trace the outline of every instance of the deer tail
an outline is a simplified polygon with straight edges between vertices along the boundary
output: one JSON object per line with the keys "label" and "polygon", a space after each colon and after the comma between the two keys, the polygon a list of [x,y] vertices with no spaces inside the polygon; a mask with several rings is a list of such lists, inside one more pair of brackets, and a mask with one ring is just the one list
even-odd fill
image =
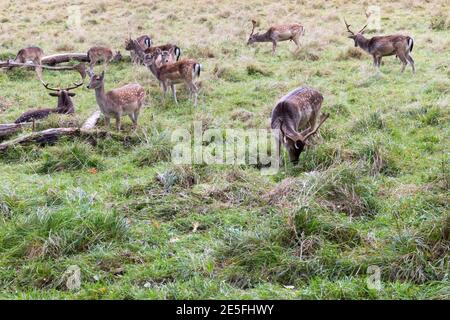
{"label": "deer tail", "polygon": [[175,48],[174,54],[175,52],[176,60],[177,61],[178,61],[181,55],[181,50],[177,45]]}
{"label": "deer tail", "polygon": [[409,51],[412,52],[414,44],[414,42],[412,38],[408,36],[407,39]]}
{"label": "deer tail", "polygon": [[199,77],[201,72],[202,67],[201,64],[197,63],[195,63],[193,67],[193,73],[194,77]]}

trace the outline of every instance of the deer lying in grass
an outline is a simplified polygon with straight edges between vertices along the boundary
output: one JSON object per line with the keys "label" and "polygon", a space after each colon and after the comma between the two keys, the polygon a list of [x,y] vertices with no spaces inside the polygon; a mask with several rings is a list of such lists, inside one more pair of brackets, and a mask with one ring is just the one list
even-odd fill
{"label": "deer lying in grass", "polygon": [[254,34],[255,26],[256,28],[256,21],[252,20],[253,27],[251,33],[247,42],[247,46],[256,42],[272,42],[273,46],[272,50],[272,54],[274,54],[277,46],[277,42],[282,41],[290,40],[294,42],[297,46],[297,50],[300,49],[300,43],[299,39],[301,35],[304,35],[305,31],[304,27],[300,24],[292,24],[276,25],[269,28],[265,33],[261,34],[258,33]]}
{"label": "deer lying in grass", "polygon": [[158,49],[153,54],[144,56],[144,63],[157,78],[163,90],[163,98],[165,98],[168,86],[170,86],[174,97],[175,103],[178,104],[176,93],[176,84],[184,82],[189,92],[190,97],[194,95],[194,106],[197,106],[198,89],[194,81],[200,76],[201,70],[201,65],[192,59],[184,59],[178,62],[170,63],[170,58],[173,54],[173,48],[169,51],[162,51]]}
{"label": "deer lying in grass", "polygon": [[408,62],[412,68],[412,72],[415,73],[415,68],[414,61],[410,54],[413,48],[414,42],[412,38],[408,36],[399,35],[377,36],[368,39],[364,37],[364,31],[367,25],[355,34],[354,32],[350,30],[350,25],[344,20],[347,30],[351,34],[349,38],[354,40],[355,47],[359,47],[373,56],[374,65],[379,72],[382,57],[387,56],[396,55],[401,60],[402,64],[401,73],[403,73]]}
{"label": "deer lying in grass", "polygon": [[[30,47],[27,47],[20,50],[13,61],[14,62],[20,63],[24,63],[31,62],[36,65],[41,65],[42,59],[44,57],[44,53],[42,49],[38,47],[34,46]],[[37,75],[40,80],[42,79],[42,68],[36,66],[35,70]]]}
{"label": "deer lying in grass", "polygon": [[50,96],[58,97],[57,108],[51,108],[32,110],[26,112],[19,117],[15,122],[16,123],[32,122],[32,121],[45,118],[49,116],[52,113],[67,114],[71,114],[75,112],[74,105],[70,97],[74,97],[76,94],[69,91],[79,87],[83,85],[83,80],[79,83],[74,83],[74,86],[69,87],[65,88],[53,88],[49,86],[49,85],[42,81],[42,83],[46,89],[53,92],[49,92]]}
{"label": "deer lying in grass", "polygon": [[110,118],[113,117],[116,121],[116,130],[120,132],[121,126],[121,117],[125,115],[129,116],[133,124],[133,130],[137,129],[137,123],[140,111],[145,99],[145,93],[144,89],[141,85],[136,83],[130,84],[105,92],[104,85],[104,70],[101,75],[96,75],[89,71],[90,81],[87,87],[89,89],[94,89],[97,103],[101,111],[105,117],[106,126],[109,128],[110,124]]}
{"label": "deer lying in grass", "polygon": [[107,68],[108,64],[112,61],[120,61],[122,58],[120,51],[117,51],[115,55],[113,55],[113,51],[109,48],[103,47],[93,47],[88,50],[87,55],[88,58],[90,62],[90,72],[92,72],[94,66],[97,62],[101,61],[105,63],[105,68]]}
{"label": "deer lying in grass", "polygon": [[[271,114],[271,128],[274,130],[278,129],[280,134],[278,138],[279,145],[283,141],[288,152],[290,161],[295,164],[298,163],[299,157],[304,148],[308,139],[315,134],[324,121],[328,118],[329,114],[321,114],[319,122],[318,120],[323,100],[322,94],[316,90],[311,88],[306,87],[304,88],[298,88],[292,91],[280,99]],[[304,130],[300,132],[297,130]]]}

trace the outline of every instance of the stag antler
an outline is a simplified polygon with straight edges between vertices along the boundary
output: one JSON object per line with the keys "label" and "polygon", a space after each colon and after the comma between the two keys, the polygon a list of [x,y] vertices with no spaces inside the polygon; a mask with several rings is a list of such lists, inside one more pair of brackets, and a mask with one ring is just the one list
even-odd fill
{"label": "stag antler", "polygon": [[326,121],[330,114],[328,113],[324,114],[322,114],[320,123],[319,124],[316,128],[307,134],[303,137],[303,142],[304,142],[310,137],[315,134],[322,124]]}
{"label": "stag antler", "polygon": [[353,35],[354,35],[354,31],[353,33],[350,29],[351,24],[350,26],[346,21],[344,17],[344,21],[346,25],[347,31]]}
{"label": "stag antler", "polygon": [[367,26],[369,25],[367,24],[359,31],[357,32],[361,34],[362,34]]}
{"label": "stag antler", "polygon": [[257,22],[256,21],[252,19],[252,21],[251,19],[253,27],[250,35],[253,35]]}
{"label": "stag antler", "polygon": [[[40,79],[40,81],[44,86],[47,90],[54,91],[58,91],[65,90],[67,91],[75,89],[83,85],[84,81],[84,77],[82,76],[82,72],[75,68],[73,68],[80,72],[80,74],[82,77],[81,82],[78,83],[74,82],[74,86],[72,86],[64,88],[53,88],[49,86],[49,84]],[[81,65],[83,65],[82,67],[80,66],[80,68],[84,67],[84,64]],[[78,65],[74,67],[78,67],[79,65]],[[85,67],[83,70],[85,71]]]}

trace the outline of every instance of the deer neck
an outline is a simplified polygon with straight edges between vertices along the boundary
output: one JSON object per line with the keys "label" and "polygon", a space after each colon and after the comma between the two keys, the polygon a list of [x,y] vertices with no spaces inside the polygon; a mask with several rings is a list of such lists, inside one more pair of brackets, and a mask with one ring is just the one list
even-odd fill
{"label": "deer neck", "polygon": [[106,108],[107,102],[104,86],[104,84],[103,84],[95,89],[96,100],[100,108],[103,110]]}
{"label": "deer neck", "polygon": [[257,35],[254,35],[254,38],[256,42],[266,42],[273,41],[270,38],[270,34],[269,32],[265,32],[265,33]]}
{"label": "deer neck", "polygon": [[159,69],[154,61],[152,64],[148,66],[148,67],[154,76],[159,80],[160,80],[160,66]]}
{"label": "deer neck", "polygon": [[365,51],[370,53],[369,46],[369,39],[366,38],[362,35],[358,35],[356,39],[356,41],[359,47]]}

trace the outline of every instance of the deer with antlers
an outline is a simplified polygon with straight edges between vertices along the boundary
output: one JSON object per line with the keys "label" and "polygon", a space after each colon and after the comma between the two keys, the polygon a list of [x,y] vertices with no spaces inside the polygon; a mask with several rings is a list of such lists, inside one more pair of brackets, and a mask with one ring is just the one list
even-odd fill
{"label": "deer with antlers", "polygon": [[[316,134],[318,130],[323,123],[329,116],[329,114],[323,114],[319,116],[323,100],[322,94],[316,90],[308,87],[304,87],[295,89],[280,99],[271,114],[271,128],[278,131],[278,141],[280,145],[283,142],[288,152],[290,161],[295,164],[298,163],[299,157],[305,146],[309,138]],[[302,130],[300,133],[298,130]]]}
{"label": "deer with antlers", "polygon": [[415,68],[414,61],[410,54],[414,46],[414,42],[412,38],[408,36],[399,35],[377,36],[368,39],[363,36],[367,25],[355,34],[354,32],[350,30],[350,25],[344,20],[347,30],[350,34],[349,38],[354,40],[355,47],[359,47],[373,56],[373,62],[378,71],[380,69],[382,57],[394,55],[400,59],[402,63],[401,73],[403,73],[408,63],[411,65],[413,74],[415,72]]}
{"label": "deer with antlers", "polygon": [[251,33],[247,42],[247,46],[256,42],[272,42],[273,45],[272,50],[272,54],[274,54],[277,46],[277,42],[281,41],[285,41],[289,40],[294,42],[297,46],[297,50],[300,49],[300,41],[299,39],[301,35],[304,35],[305,31],[304,27],[300,24],[290,24],[276,25],[269,28],[266,32],[262,34],[258,33],[254,33],[255,28],[257,24],[255,20],[252,20],[253,27]]}
{"label": "deer with antlers", "polygon": [[51,96],[57,97],[58,99],[56,108],[37,109],[28,111],[21,115],[14,123],[19,123],[30,122],[48,117],[51,113],[66,114],[73,114],[75,111],[74,105],[71,98],[75,96],[76,94],[70,91],[75,89],[83,85],[83,81],[76,83],[72,86],[64,88],[51,88],[48,84],[41,80],[42,83],[46,89],[50,91],[49,94]]}
{"label": "deer with antlers", "polygon": [[124,86],[105,92],[104,85],[104,71],[99,76],[89,71],[90,81],[87,88],[95,90],[96,101],[101,111],[105,117],[106,126],[109,128],[110,124],[110,118],[113,117],[116,121],[116,130],[120,132],[121,126],[121,117],[125,115],[129,116],[133,124],[133,130],[137,129],[137,123],[140,111],[145,99],[145,90],[140,84],[136,83],[128,84]]}
{"label": "deer with antlers", "polygon": [[108,64],[112,61],[119,61],[123,58],[119,50],[113,56],[113,52],[110,48],[102,47],[93,47],[88,50],[87,55],[87,56],[89,60],[90,72],[92,72],[95,64],[101,61],[105,63],[105,68],[107,68]]}

